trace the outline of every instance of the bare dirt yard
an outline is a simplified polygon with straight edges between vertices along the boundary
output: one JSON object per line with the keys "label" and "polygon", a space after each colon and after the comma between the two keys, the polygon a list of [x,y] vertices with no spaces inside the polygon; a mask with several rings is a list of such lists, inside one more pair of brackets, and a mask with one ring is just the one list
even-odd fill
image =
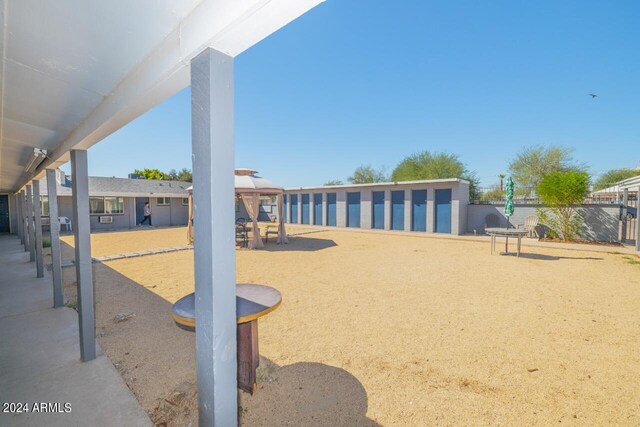
{"label": "bare dirt yard", "polygon": [[[237,250],[237,282],[267,284],[278,288],[283,296],[282,306],[259,321],[261,363],[257,393],[252,396],[239,391],[239,415],[243,426],[379,426],[482,425],[640,425],[640,266],[621,254],[525,247],[522,257],[489,255],[489,243],[335,230],[292,236],[289,245],[268,244],[266,251]],[[195,334],[176,328],[170,314],[171,303],[194,290],[192,250],[106,262],[94,266],[98,342],[157,425],[184,425],[197,420],[195,381]],[[104,255],[185,244],[185,228],[173,228],[96,234],[92,236],[93,254]],[[66,297],[74,299],[74,270],[65,268]]]}

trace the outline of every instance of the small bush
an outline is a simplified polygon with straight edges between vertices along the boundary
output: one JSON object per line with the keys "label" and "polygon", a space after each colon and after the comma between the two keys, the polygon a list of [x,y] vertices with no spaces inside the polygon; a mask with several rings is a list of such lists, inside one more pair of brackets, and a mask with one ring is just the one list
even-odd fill
{"label": "small bush", "polygon": [[51,247],[51,241],[48,239],[43,239],[42,246],[43,244],[43,248],[47,248]]}
{"label": "small bush", "polygon": [[589,174],[580,170],[570,170],[568,171],[550,172],[543,177],[537,188],[537,192],[542,202],[549,209],[539,209],[538,214],[541,223],[546,225],[558,234],[562,240],[571,240],[579,236],[584,220],[576,212],[577,205],[581,204],[589,191],[590,179]]}

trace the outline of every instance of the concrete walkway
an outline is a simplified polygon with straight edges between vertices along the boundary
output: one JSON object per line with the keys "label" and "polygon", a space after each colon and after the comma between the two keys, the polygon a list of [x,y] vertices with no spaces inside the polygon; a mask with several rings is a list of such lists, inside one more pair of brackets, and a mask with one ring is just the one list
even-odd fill
{"label": "concrete walkway", "polygon": [[[108,358],[98,348],[98,356],[94,361],[81,363],[78,339],[78,317],[75,311],[67,307],[52,309],[52,283],[48,274],[42,279],[36,279],[35,263],[29,263],[29,252],[24,252],[18,238],[13,235],[0,235],[0,406],[0,426],[33,426],[37,425],[56,426],[152,426],[151,422]],[[5,404],[12,403],[28,404],[30,412],[18,414],[5,413]],[[47,403],[50,413],[32,412],[35,403]]]}

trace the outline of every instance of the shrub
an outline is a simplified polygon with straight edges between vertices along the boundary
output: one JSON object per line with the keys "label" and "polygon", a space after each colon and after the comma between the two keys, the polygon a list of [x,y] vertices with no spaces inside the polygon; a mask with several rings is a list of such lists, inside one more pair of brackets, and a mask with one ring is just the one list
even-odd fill
{"label": "shrub", "polygon": [[537,192],[542,202],[549,209],[539,209],[538,213],[541,222],[557,233],[563,241],[576,238],[580,233],[583,223],[582,218],[576,214],[576,206],[582,203],[589,191],[590,179],[589,174],[580,170],[568,170],[551,172],[543,176],[537,188]]}

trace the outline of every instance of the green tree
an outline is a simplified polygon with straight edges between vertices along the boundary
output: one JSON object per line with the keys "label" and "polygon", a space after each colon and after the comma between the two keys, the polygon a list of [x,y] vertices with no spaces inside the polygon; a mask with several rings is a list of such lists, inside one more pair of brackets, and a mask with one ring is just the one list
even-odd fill
{"label": "green tree", "polygon": [[175,169],[171,169],[168,173],[164,173],[164,179],[169,180],[178,180],[178,174]]}
{"label": "green tree", "polygon": [[387,181],[387,179],[383,169],[378,170],[374,169],[371,165],[364,165],[357,168],[356,169],[351,177],[347,180],[353,184],[375,183]]}
{"label": "green tree", "polygon": [[192,182],[192,172],[190,169],[184,168],[177,173],[177,180],[182,181],[188,182]]}
{"label": "green tree", "polygon": [[622,168],[620,169],[613,169],[606,172],[599,177],[594,184],[594,190],[596,191],[613,186],[618,182],[626,179],[640,175],[640,170],[631,168]]}
{"label": "green tree", "polygon": [[134,170],[134,173],[142,175],[145,179],[152,180],[161,180],[165,179],[165,174],[158,169],[152,169],[146,168],[141,170],[137,169]]}
{"label": "green tree", "polygon": [[407,157],[399,163],[393,171],[390,179],[395,182],[402,181],[455,178],[465,179],[470,182],[470,200],[477,200],[480,196],[478,190],[479,181],[475,173],[469,170],[456,154],[441,152],[431,152],[426,150]]}
{"label": "green tree", "polygon": [[342,185],[344,184],[343,181],[339,180],[332,180],[325,182],[324,186],[331,186]]}
{"label": "green tree", "polygon": [[581,170],[552,171],[543,176],[536,189],[541,201],[549,209],[538,209],[541,222],[549,227],[565,241],[576,238],[579,234],[582,227],[582,217],[576,214],[576,207],[582,203],[589,191],[590,177],[587,172]]}
{"label": "green tree", "polygon": [[573,164],[572,153],[572,149],[556,146],[547,146],[538,145],[526,148],[519,152],[509,165],[509,171],[516,185],[516,188],[520,187],[521,192],[536,188],[544,176],[550,172],[565,171],[572,169],[584,170],[584,167]]}

